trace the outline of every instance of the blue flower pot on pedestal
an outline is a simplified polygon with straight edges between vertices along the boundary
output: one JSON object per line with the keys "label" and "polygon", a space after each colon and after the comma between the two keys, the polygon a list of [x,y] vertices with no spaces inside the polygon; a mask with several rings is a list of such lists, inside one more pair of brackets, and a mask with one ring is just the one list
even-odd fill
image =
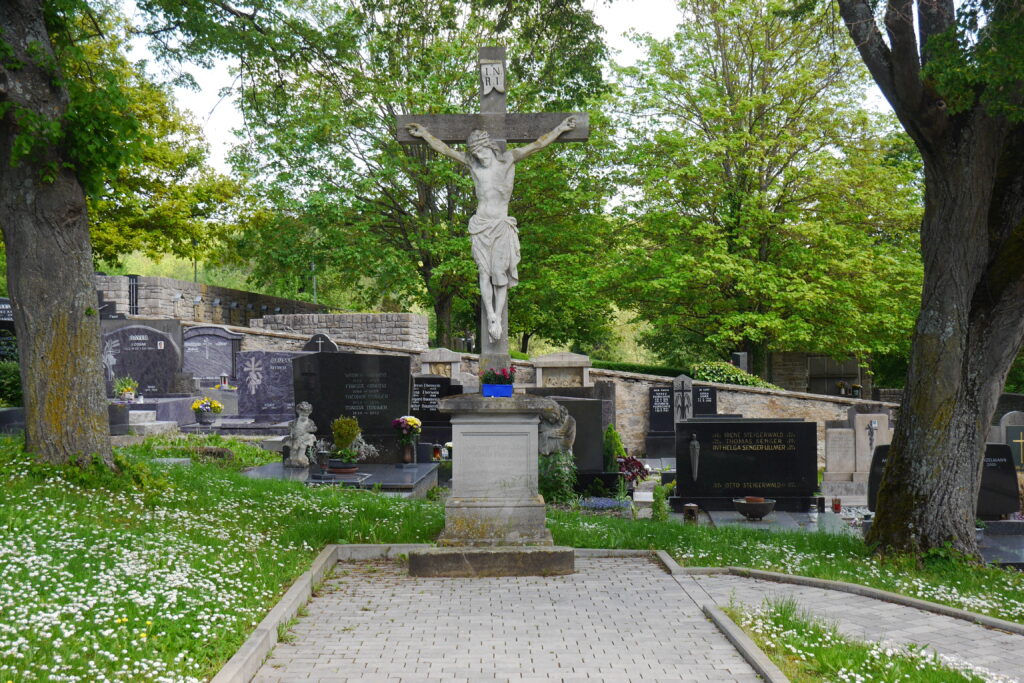
{"label": "blue flower pot on pedestal", "polygon": [[485,397],[512,397],[514,385],[510,384],[486,384],[482,384],[482,395]]}

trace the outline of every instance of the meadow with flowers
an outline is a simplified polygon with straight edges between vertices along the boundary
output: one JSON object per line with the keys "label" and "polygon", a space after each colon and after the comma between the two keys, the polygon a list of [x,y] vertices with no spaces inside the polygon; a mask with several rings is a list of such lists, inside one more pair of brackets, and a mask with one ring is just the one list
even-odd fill
{"label": "meadow with flowers", "polygon": [[[443,508],[437,501],[409,501],[346,488],[307,487],[297,482],[248,479],[238,470],[279,456],[232,440],[160,437],[116,452],[120,472],[42,465],[21,451],[20,440],[0,440],[0,681],[199,681],[209,679],[238,648],[259,621],[327,543],[432,543],[443,527]],[[557,544],[582,547],[663,548],[686,566],[740,565],[863,583],[1024,623],[1024,584],[1019,573],[971,565],[952,554],[928,556],[920,567],[909,558],[878,561],[859,540],[849,536],[692,527],[676,523],[589,516],[580,511],[549,508],[548,523]],[[153,457],[192,457],[191,467],[160,467],[150,462]],[[228,446],[236,456],[228,461],[212,457],[199,446]]]}
{"label": "meadow with flowers", "polygon": [[119,452],[123,475],[39,465],[20,451],[19,441],[0,440],[0,637],[0,682],[49,681],[200,681],[209,679],[242,643],[273,604],[327,543],[418,542],[435,538],[444,523],[440,506],[422,501],[402,501],[350,489],[312,488],[281,481],[250,480],[236,473],[237,464],[203,463],[161,470],[144,464],[151,456],[188,455],[189,450],[146,446]]}

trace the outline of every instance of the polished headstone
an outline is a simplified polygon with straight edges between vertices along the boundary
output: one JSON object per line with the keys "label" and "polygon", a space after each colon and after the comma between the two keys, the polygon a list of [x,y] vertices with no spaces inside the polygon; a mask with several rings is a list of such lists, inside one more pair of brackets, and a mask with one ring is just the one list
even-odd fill
{"label": "polished headstone", "polygon": [[267,351],[245,351],[236,354],[236,374],[238,385],[238,415],[244,417],[250,417],[258,421],[271,422],[295,419],[294,407],[296,403],[293,378],[293,360],[308,354],[293,352]]}
{"label": "polished headstone", "polygon": [[104,333],[101,345],[107,392],[112,395],[114,377],[131,377],[139,383],[137,393],[151,396],[171,393],[174,376],[181,371],[182,357],[181,348],[173,336],[146,323],[123,326]]}
{"label": "polished headstone", "polygon": [[1011,448],[1016,469],[1022,469],[1022,451],[1024,451],[1024,426],[1018,426],[1010,425],[1005,427],[1007,445]]}
{"label": "polished headstone", "polygon": [[202,380],[215,380],[219,382],[222,375],[226,375],[230,384],[238,382],[235,373],[235,355],[239,352],[243,335],[215,326],[196,326],[184,330],[184,352],[183,371],[192,373],[193,377]]}
{"label": "polished headstone", "polygon": [[717,388],[709,386],[694,386],[692,390],[693,394],[692,399],[693,411],[693,415],[697,417],[717,414]]}
{"label": "polished headstone", "polygon": [[443,444],[452,440],[450,415],[439,411],[439,401],[445,397],[462,393],[462,385],[453,384],[450,377],[435,375],[418,375],[413,377],[410,413],[422,421],[422,433],[420,437],[421,442],[432,444],[436,443]]}
{"label": "polished headstone", "polygon": [[649,388],[649,424],[648,433],[655,433],[674,432],[673,395],[673,390],[671,386],[655,386]]}
{"label": "polished headstone", "polygon": [[[817,426],[815,422],[783,420],[704,419],[696,419],[676,424],[677,483],[676,497],[681,503],[695,502],[705,509],[732,509],[732,498],[747,496],[761,496],[779,500],[778,509],[784,509],[790,503],[797,509],[805,509],[817,485]],[[699,446],[695,473],[691,452],[691,441],[695,438]]]}
{"label": "polished headstone", "polygon": [[303,351],[316,352],[338,352],[339,348],[337,344],[330,339],[326,334],[318,333],[312,336],[303,347]]}
{"label": "polished headstone", "polygon": [[601,413],[601,401],[596,399],[587,399],[559,396],[549,396],[550,399],[563,406],[568,410],[569,414],[576,422],[576,437],[572,448],[576,467],[579,472],[605,472],[603,452],[603,437]]}
{"label": "polished headstone", "polygon": [[[1009,446],[1002,444],[987,443],[985,452],[981,483],[976,508],[976,517],[987,520],[997,519],[1020,510],[1020,492],[1012,455]],[[880,445],[875,450],[868,481],[868,507],[872,512],[876,509],[878,491],[888,455],[890,445]]]}
{"label": "polished headstone", "polygon": [[307,401],[313,405],[312,418],[316,424],[318,437],[330,437],[330,422],[341,416],[353,417],[357,419],[365,439],[382,450],[382,455],[393,460],[398,457],[399,451],[396,434],[391,425],[393,419],[410,413],[411,381],[409,356],[323,352],[307,354],[295,359],[294,388],[296,402]]}

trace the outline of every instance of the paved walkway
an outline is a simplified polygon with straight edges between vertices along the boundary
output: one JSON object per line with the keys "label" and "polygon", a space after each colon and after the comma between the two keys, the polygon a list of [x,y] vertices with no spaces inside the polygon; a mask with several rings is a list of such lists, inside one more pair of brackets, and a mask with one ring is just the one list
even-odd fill
{"label": "paved walkway", "polygon": [[402,567],[389,563],[340,564],[321,595],[310,602],[307,615],[293,627],[294,643],[279,644],[253,681],[264,683],[283,681],[426,681],[465,682],[488,681],[603,681],[614,683],[633,681],[758,681],[757,675],[658,562],[644,557],[608,558],[576,558],[577,573],[571,576],[470,579],[410,578]]}
{"label": "paved walkway", "polygon": [[407,577],[403,567],[389,562],[338,564],[334,575],[291,631],[291,643],[280,643],[253,680],[262,683],[294,681],[446,681],[608,681],[757,681],[756,674],[700,610],[702,604],[759,603],[767,596],[791,596],[819,616],[837,622],[841,631],[860,639],[923,644],[1014,680],[1024,671],[1024,638],[946,617],[850,594],[724,575],[671,577],[655,560],[644,557],[597,558],[577,556],[575,576],[545,578],[433,579]]}

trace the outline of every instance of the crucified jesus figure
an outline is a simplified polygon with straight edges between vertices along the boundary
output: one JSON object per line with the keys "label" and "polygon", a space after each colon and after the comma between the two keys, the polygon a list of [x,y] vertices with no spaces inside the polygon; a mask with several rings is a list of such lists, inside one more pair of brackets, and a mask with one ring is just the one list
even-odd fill
{"label": "crucified jesus figure", "polygon": [[484,130],[473,130],[467,138],[467,154],[456,151],[430,133],[424,126],[413,122],[406,127],[410,135],[420,138],[436,151],[466,166],[473,180],[478,203],[476,211],[469,221],[473,258],[477,265],[481,295],[487,321],[487,332],[493,342],[502,338],[502,315],[507,302],[508,289],[518,283],[517,267],[520,259],[520,249],[516,219],[507,215],[514,181],[515,163],[548,146],[564,132],[575,129],[576,117],[569,116],[553,129],[530,144],[503,152]]}

